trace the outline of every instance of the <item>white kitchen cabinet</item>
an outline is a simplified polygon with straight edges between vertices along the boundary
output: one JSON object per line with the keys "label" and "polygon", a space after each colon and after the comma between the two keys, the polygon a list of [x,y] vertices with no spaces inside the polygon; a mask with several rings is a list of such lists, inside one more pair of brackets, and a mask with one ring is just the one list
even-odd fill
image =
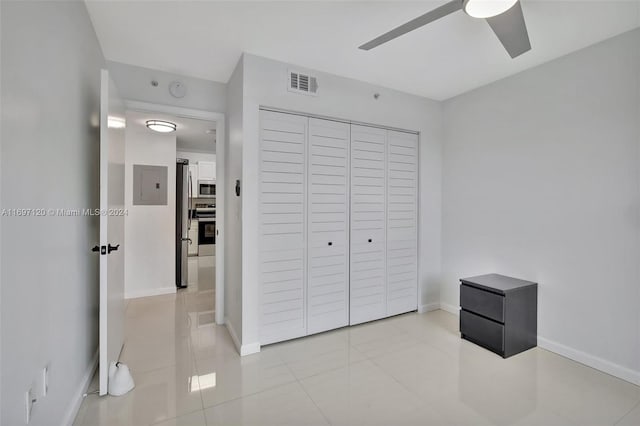
{"label": "white kitchen cabinet", "polygon": [[197,165],[198,167],[198,180],[216,180],[216,163],[209,161],[198,161]]}
{"label": "white kitchen cabinet", "polygon": [[198,230],[199,224],[198,220],[191,220],[191,227],[188,233],[188,237],[191,241],[189,242],[188,249],[188,256],[198,256]]}
{"label": "white kitchen cabinet", "polygon": [[198,196],[198,188],[197,184],[199,177],[198,169],[199,171],[199,169],[197,164],[189,164],[189,169],[188,167],[189,172],[190,180],[189,186],[190,184],[190,193],[192,198],[197,198]]}

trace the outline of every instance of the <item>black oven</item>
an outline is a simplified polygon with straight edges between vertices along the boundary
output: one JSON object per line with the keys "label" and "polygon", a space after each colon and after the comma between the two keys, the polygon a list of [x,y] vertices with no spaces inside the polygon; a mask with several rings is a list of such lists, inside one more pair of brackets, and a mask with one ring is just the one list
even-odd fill
{"label": "black oven", "polygon": [[198,246],[209,245],[215,245],[216,225],[215,218],[199,218],[198,231]]}

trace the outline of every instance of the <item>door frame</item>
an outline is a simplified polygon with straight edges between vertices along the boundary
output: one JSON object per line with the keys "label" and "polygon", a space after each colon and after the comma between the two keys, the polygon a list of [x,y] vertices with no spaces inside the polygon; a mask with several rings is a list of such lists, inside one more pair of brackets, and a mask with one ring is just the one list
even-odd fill
{"label": "door frame", "polygon": [[[219,325],[224,324],[224,257],[225,252],[224,215],[224,206],[226,202],[226,191],[225,172],[226,166],[224,160],[225,154],[225,114],[221,112],[208,111],[181,107],[129,100],[125,100],[126,109],[134,111],[168,114],[178,117],[216,122],[216,200],[221,199],[223,208],[216,208],[216,229],[219,233],[216,237],[216,273],[215,296],[215,322]],[[221,157],[223,161],[217,161]]]}

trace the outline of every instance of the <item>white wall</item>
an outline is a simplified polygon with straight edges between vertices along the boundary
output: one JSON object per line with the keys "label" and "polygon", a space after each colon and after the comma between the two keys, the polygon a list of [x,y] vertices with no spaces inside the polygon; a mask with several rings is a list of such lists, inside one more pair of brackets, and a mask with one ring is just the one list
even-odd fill
{"label": "white wall", "polygon": [[242,179],[243,127],[243,61],[241,57],[227,85],[227,110],[226,121],[227,135],[225,139],[223,148],[224,156],[222,160],[225,165],[224,175],[226,199],[223,206],[225,218],[223,232],[225,240],[224,271],[225,321],[235,341],[236,345],[240,346],[242,342],[243,307],[242,302],[242,276],[243,272],[242,243],[243,228],[242,215],[244,192],[241,193],[241,197],[237,197],[234,190],[236,179]]}
{"label": "white wall", "polygon": [[[197,78],[174,74],[146,68],[111,61],[107,61],[108,68],[119,90],[121,96],[126,99],[157,104],[202,110],[207,111],[222,112],[226,110],[226,84]],[[169,93],[168,86],[174,80],[182,81],[188,91],[183,98],[175,98]],[[152,80],[159,82],[157,88],[151,85]]]}
{"label": "white wall", "polygon": [[[102,53],[83,2],[70,1],[44,2],[2,1],[1,6],[1,137],[1,208],[99,208],[98,189],[99,133],[98,129],[100,70],[104,65]],[[84,378],[90,378],[98,342],[98,256],[90,251],[98,241],[98,217],[42,217],[2,217],[1,262],[1,336],[2,346],[0,380],[2,399],[0,422],[7,426],[24,424],[25,393],[32,382],[36,382],[43,366],[51,364],[49,394],[44,398],[38,397],[30,425],[61,425],[71,421],[80,401]]]}
{"label": "white wall", "polygon": [[459,277],[496,272],[539,282],[539,344],[640,384],[640,241],[639,149],[640,145],[640,30],[636,30],[448,101],[444,105],[445,141],[443,171],[443,268],[442,303],[458,306]]}
{"label": "white wall", "polygon": [[[138,117],[137,113],[127,112],[127,126],[125,134],[125,204],[128,214],[125,218],[125,298],[130,298],[175,292],[175,249],[176,137],[174,133],[164,134],[151,131],[142,125],[131,124]],[[168,166],[167,205],[133,205],[133,164]]]}
{"label": "white wall", "polygon": [[[287,70],[291,65],[255,56],[244,54],[243,161],[244,202],[243,207],[243,244],[242,248],[243,270],[243,344],[251,345],[259,342],[259,314],[258,261],[258,198],[259,106],[267,106],[411,130],[420,131],[420,203],[420,305],[437,304],[439,300],[441,203],[442,117],[441,104],[424,98],[375,86],[362,82],[321,72],[313,72],[318,78],[320,90],[317,97],[295,94],[287,91]],[[374,93],[380,93],[379,100],[373,98]]]}

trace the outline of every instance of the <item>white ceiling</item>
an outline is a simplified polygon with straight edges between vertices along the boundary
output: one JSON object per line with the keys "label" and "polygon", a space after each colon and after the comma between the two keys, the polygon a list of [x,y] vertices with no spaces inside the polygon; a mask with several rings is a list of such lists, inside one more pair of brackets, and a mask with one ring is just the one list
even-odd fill
{"label": "white ceiling", "polygon": [[[216,153],[216,137],[215,133],[216,123],[202,120],[177,117],[171,115],[156,113],[151,113],[132,111],[128,116],[127,126],[136,126],[150,132],[153,131],[146,128],[146,121],[152,119],[164,120],[175,123],[178,126],[175,133],[177,142],[177,151],[185,151],[205,153]],[[207,133],[208,130],[213,130],[213,133]]]}
{"label": "white ceiling", "polygon": [[439,100],[460,94],[640,26],[640,0],[607,1],[579,0],[558,1],[522,0],[533,50],[514,60],[509,57],[485,21],[473,19],[460,11],[369,52],[359,50],[356,46],[444,3],[440,1],[407,2],[401,1],[299,1],[295,2],[247,1],[105,1],[85,0],[106,59],[226,83],[242,51]]}
{"label": "white ceiling", "polygon": [[[208,153],[216,153],[216,145],[215,122],[209,122],[201,120],[179,118],[175,120],[179,122],[177,133],[177,151],[186,151]],[[213,133],[207,133],[207,131],[213,131]]]}

